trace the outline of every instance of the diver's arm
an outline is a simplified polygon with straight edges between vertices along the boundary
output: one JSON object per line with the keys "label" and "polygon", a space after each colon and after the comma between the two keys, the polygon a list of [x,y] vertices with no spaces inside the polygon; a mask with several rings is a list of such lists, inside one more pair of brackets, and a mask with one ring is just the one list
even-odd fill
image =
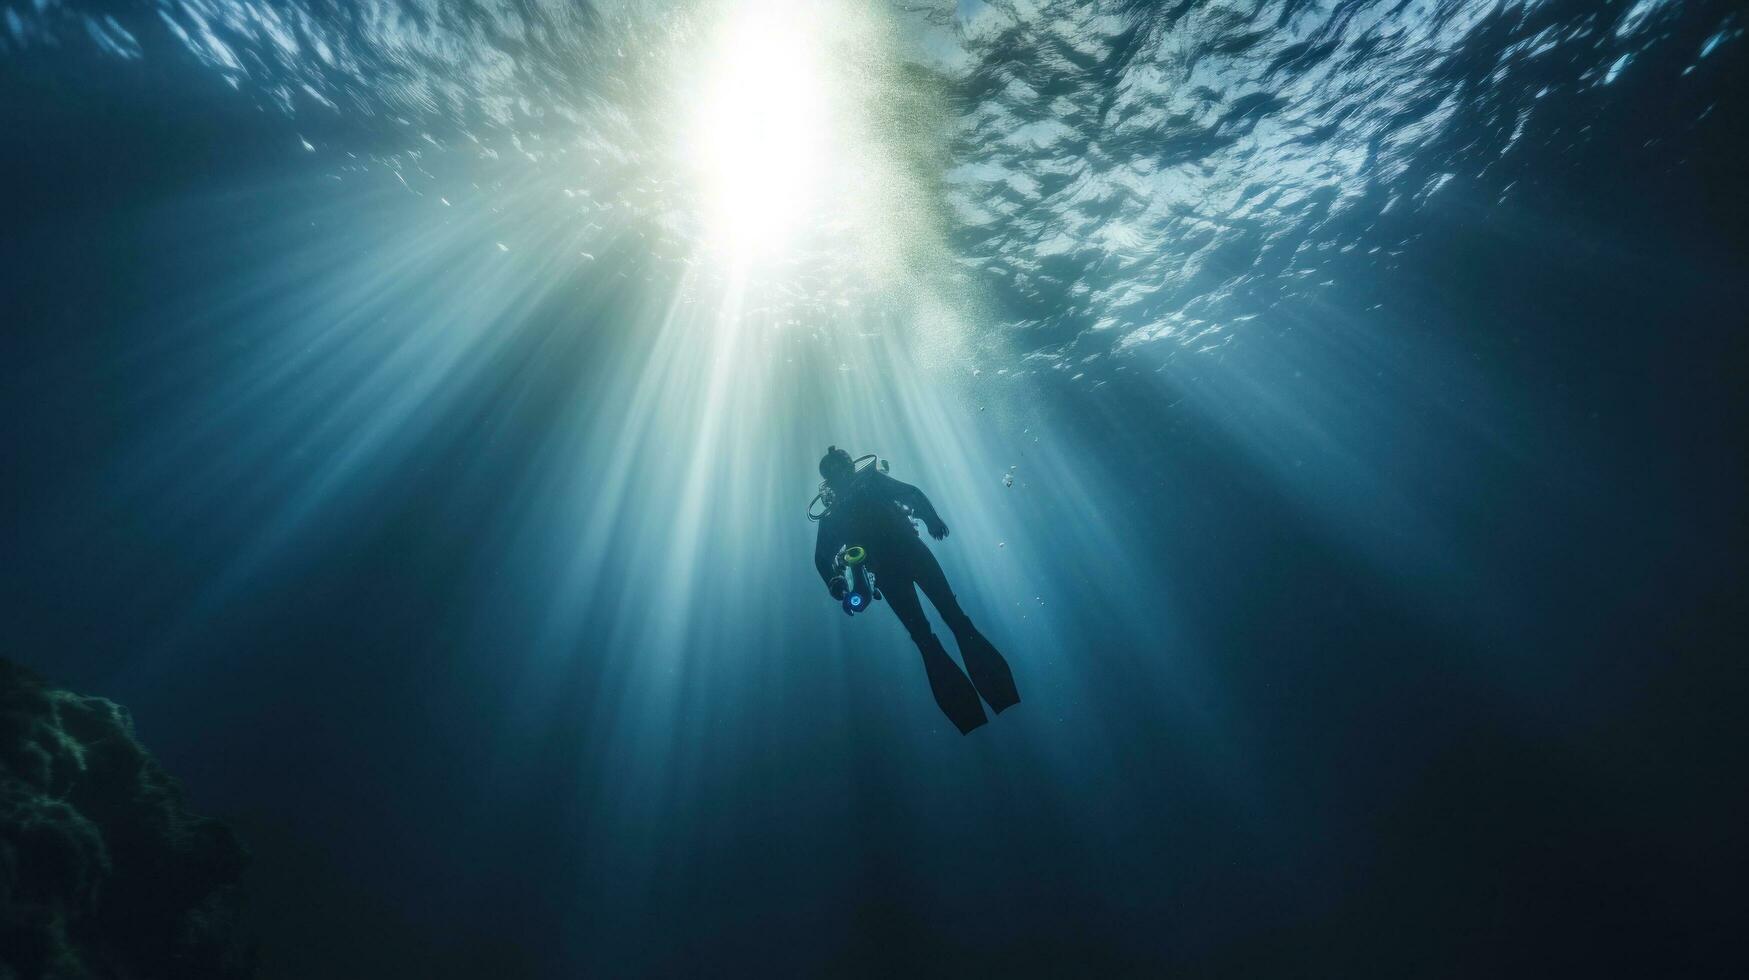
{"label": "diver's arm", "polygon": [[814,558],[817,570],[824,583],[830,587],[832,580],[836,574],[835,559],[840,545],[836,531],[836,522],[831,520],[830,515],[819,523]]}
{"label": "diver's arm", "polygon": [[[833,599],[842,599],[848,590],[848,584],[837,566],[837,556],[842,545],[842,534],[837,530],[836,523],[829,516],[820,523],[817,535],[815,557],[816,568]],[[850,614],[853,610],[846,608],[846,613]]]}
{"label": "diver's arm", "polygon": [[910,510],[912,514],[923,521],[931,536],[937,539],[945,538],[948,534],[948,529],[931,503],[919,488],[882,474],[880,475],[893,499]]}

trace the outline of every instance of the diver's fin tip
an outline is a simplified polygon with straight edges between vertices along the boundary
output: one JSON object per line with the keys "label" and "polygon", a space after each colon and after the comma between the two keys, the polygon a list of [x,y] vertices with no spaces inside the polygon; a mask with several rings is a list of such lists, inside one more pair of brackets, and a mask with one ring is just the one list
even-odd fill
{"label": "diver's fin tip", "polygon": [[965,663],[967,673],[980,694],[996,714],[1021,701],[1009,665],[988,639],[969,625],[958,638],[961,656]]}
{"label": "diver's fin tip", "polygon": [[931,633],[917,640],[924,662],[934,698],[941,711],[963,735],[988,722],[975,686],[957,664],[948,657],[938,638]]}

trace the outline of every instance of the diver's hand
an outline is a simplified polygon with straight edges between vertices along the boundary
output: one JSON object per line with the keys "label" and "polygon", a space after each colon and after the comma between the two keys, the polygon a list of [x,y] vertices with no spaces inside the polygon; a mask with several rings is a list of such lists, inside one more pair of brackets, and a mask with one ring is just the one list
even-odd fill
{"label": "diver's hand", "polygon": [[946,538],[949,534],[949,529],[945,523],[938,519],[926,525],[929,533],[934,539],[939,540]]}
{"label": "diver's hand", "polygon": [[834,600],[842,601],[848,593],[848,583],[841,575],[830,580],[827,585],[829,592]]}

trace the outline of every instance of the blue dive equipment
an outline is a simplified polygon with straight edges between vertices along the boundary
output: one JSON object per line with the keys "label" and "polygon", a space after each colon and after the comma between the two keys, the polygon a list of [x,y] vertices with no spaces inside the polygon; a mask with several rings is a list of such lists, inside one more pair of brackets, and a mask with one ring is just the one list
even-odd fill
{"label": "blue dive equipment", "polygon": [[841,604],[847,614],[853,614],[866,610],[880,595],[874,586],[874,576],[865,563],[866,550],[860,546],[848,546],[839,553],[838,564],[846,580],[848,588]]}

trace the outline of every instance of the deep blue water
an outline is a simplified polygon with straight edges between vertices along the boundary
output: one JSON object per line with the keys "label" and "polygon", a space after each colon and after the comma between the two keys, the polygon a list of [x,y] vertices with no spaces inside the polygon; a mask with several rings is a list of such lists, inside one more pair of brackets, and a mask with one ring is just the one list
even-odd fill
{"label": "deep blue water", "polygon": [[[660,4],[390,2],[257,4],[184,1],[0,6],[0,132],[3,136],[0,557],[7,656],[132,709],[143,740],[254,852],[249,891],[267,976],[1008,975],[1428,976],[1739,973],[1743,818],[1744,390],[1749,269],[1744,15],[1730,4],[1663,2]],[[905,632],[886,610],[847,621],[817,583],[805,507],[827,443],[880,454],[932,497],[954,534],[934,547],[968,610],[1013,664],[1024,703],[963,739],[939,715]]]}

